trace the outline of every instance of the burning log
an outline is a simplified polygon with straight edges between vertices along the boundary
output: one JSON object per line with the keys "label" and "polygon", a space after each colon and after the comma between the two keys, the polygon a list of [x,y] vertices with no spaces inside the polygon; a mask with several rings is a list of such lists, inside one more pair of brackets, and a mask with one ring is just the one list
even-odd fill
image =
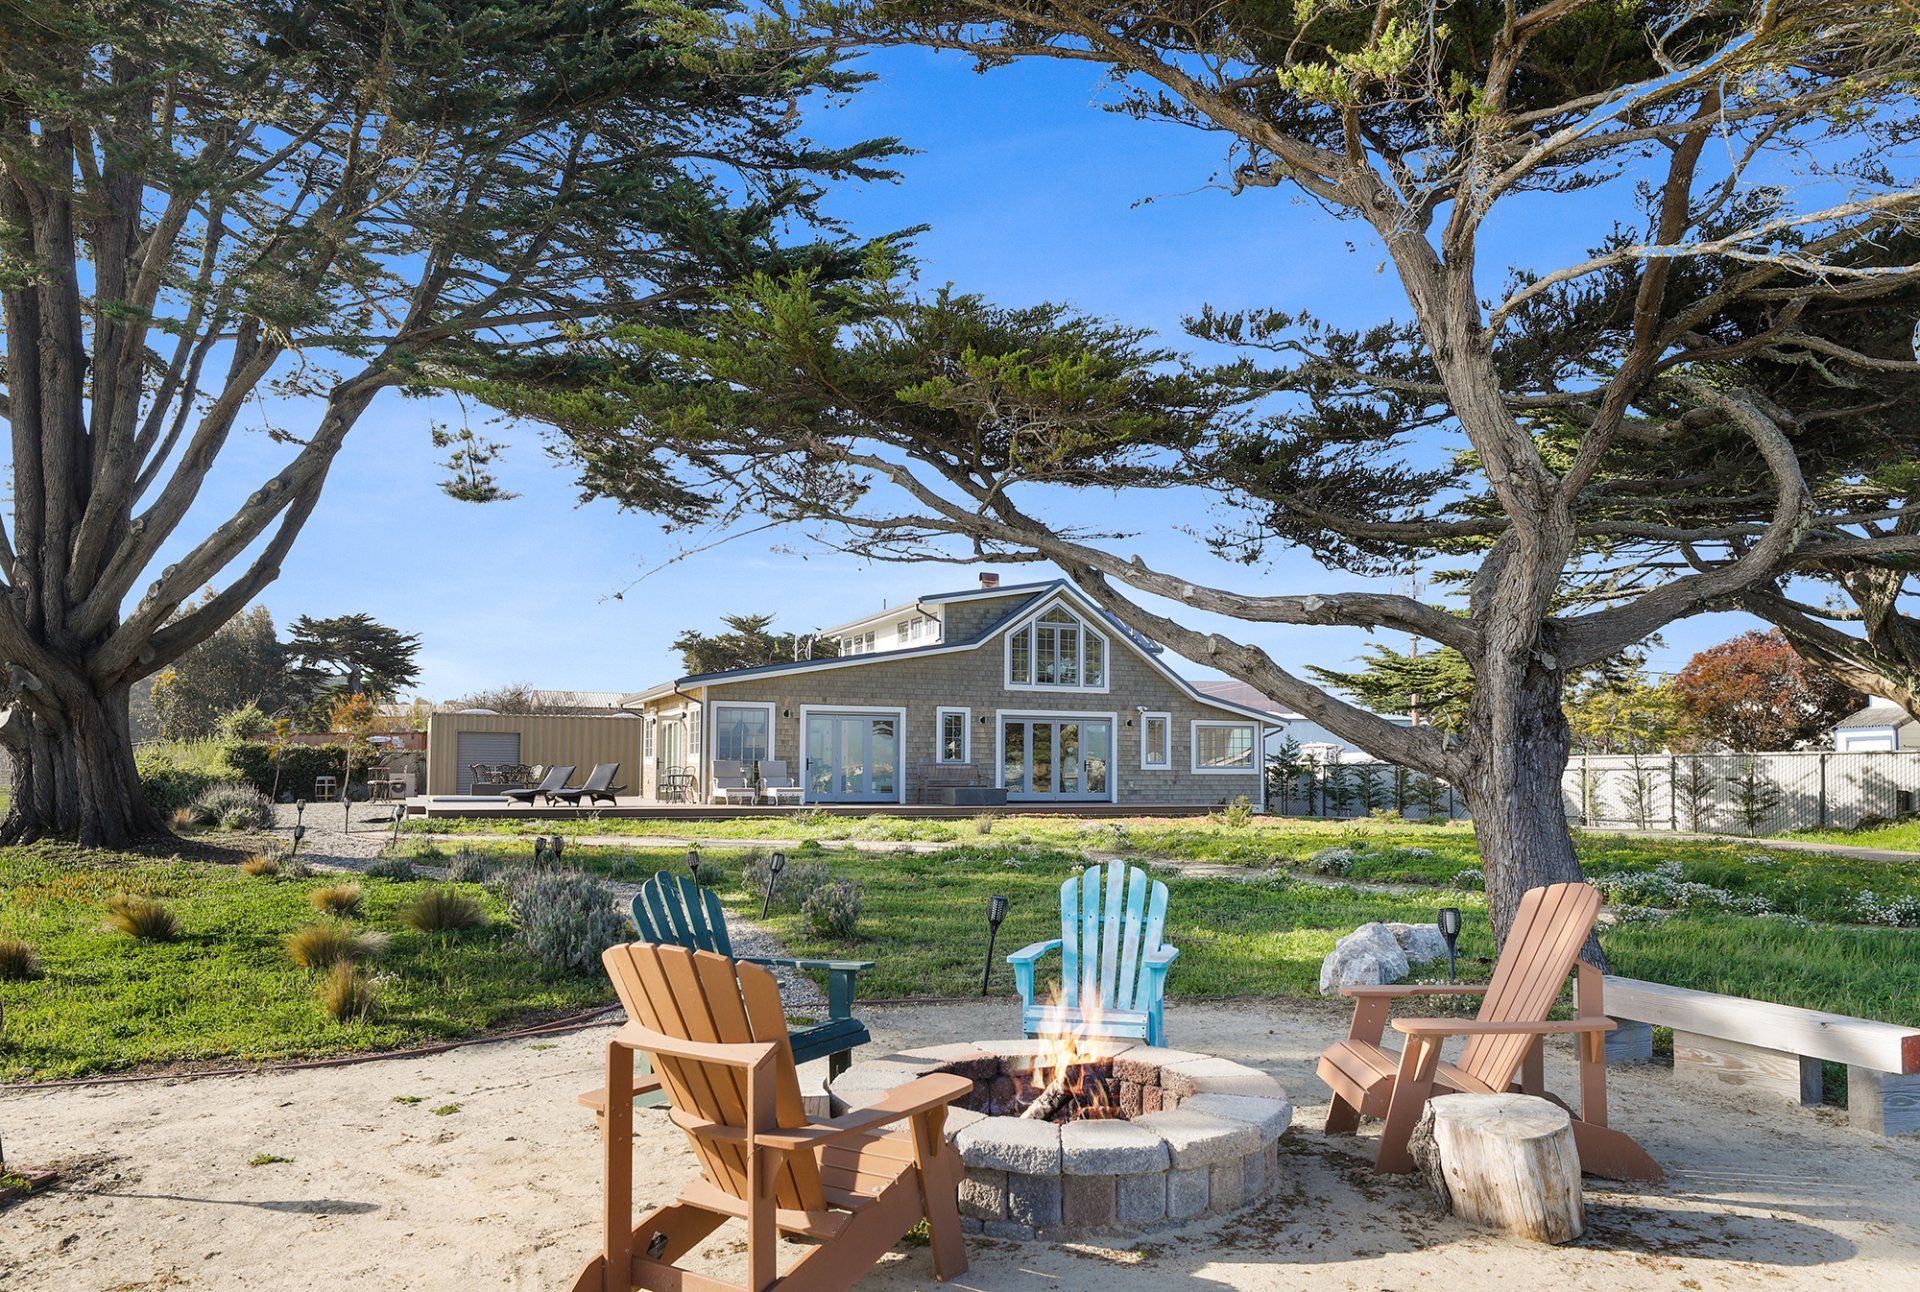
{"label": "burning log", "polygon": [[1076,1094],[1073,1085],[1069,1083],[1067,1071],[1063,1069],[1034,1099],[1018,1116],[1023,1119],[1050,1121],[1069,1104]]}

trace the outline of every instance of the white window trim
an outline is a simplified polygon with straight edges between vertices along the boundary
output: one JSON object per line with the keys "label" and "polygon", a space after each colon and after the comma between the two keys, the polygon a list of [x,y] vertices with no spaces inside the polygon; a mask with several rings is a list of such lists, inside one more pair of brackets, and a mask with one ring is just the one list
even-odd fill
{"label": "white window trim", "polygon": [[[994,723],[994,744],[995,752],[994,781],[996,788],[1005,788],[1005,728],[1007,719],[1042,719],[1051,720],[1074,719],[1104,719],[1110,723],[1110,740],[1117,745],[1119,728],[1119,716],[1116,712],[1083,711],[1056,709],[996,709]],[[1117,749],[1109,751],[1108,802],[1119,803],[1119,783]],[[1020,800],[1016,802],[1044,805],[1050,802],[1072,802],[1076,800]],[[1100,800],[1089,799],[1083,801],[1096,802]]]}
{"label": "white window trim", "polygon": [[[1140,770],[1173,770],[1171,739],[1172,729],[1170,712],[1154,712],[1140,713]],[[1165,724],[1165,745],[1163,760],[1151,763],[1148,758],[1147,726],[1157,719]]]}
{"label": "white window trim", "polygon": [[[1190,769],[1194,774],[1243,776],[1256,775],[1259,771],[1261,748],[1260,724],[1251,720],[1196,720],[1190,721]],[[1248,728],[1253,732],[1249,765],[1232,767],[1204,767],[1199,762],[1200,745],[1199,734],[1201,729],[1211,727]]]}
{"label": "white window trim", "polygon": [[770,702],[737,701],[733,700],[715,700],[707,703],[706,737],[705,743],[707,751],[717,750],[717,734],[718,712],[721,707],[759,709],[767,713],[768,750],[766,758],[777,759],[777,706]]}
{"label": "white window trim", "polygon": [[[936,708],[935,739],[936,763],[946,765],[968,765],[972,764],[971,751],[971,709],[963,707],[943,706]],[[951,714],[960,714],[962,728],[961,757],[957,760],[950,760],[944,756],[944,718]]]}
{"label": "white window trim", "polygon": [[801,786],[803,803],[813,802],[806,794],[806,741],[807,723],[810,716],[852,715],[859,716],[893,717],[896,721],[897,758],[895,803],[907,803],[907,707],[816,704],[803,704],[797,708],[799,751],[795,761],[798,770],[795,775]]}
{"label": "white window trim", "polygon": [[[1113,642],[1108,634],[1094,626],[1092,620],[1077,607],[1061,598],[1054,598],[1023,617],[1017,624],[1003,632],[1003,685],[1005,690],[1063,694],[1110,694],[1113,665]],[[1084,642],[1087,635],[1098,637],[1102,644],[1102,682],[1096,686],[1013,681],[1011,665],[1011,647],[1014,636],[1027,635],[1033,639],[1029,649],[1030,666],[1037,678],[1037,639],[1032,632],[1039,618],[1057,608],[1072,616],[1078,624],[1082,645],[1079,652],[1079,667],[1083,677],[1085,655]]]}

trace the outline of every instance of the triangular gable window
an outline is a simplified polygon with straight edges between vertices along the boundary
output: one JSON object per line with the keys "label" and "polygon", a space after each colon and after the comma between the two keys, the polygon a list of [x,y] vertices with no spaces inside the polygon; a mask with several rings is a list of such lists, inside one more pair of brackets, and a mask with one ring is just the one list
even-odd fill
{"label": "triangular gable window", "polygon": [[1042,614],[1008,634],[1006,682],[1010,687],[1060,689],[1106,689],[1107,637],[1063,605],[1055,604]]}

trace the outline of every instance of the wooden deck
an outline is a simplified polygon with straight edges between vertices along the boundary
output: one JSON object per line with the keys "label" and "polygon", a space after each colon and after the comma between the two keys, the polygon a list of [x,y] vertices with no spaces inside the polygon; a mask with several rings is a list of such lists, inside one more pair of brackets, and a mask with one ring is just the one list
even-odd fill
{"label": "wooden deck", "polygon": [[611,807],[527,806],[502,800],[481,800],[443,796],[417,796],[406,801],[406,816],[439,819],[565,820],[593,814],[602,819],[673,821],[702,821],[756,818],[790,818],[806,813],[851,817],[884,816],[927,819],[976,817],[984,814],[1102,819],[1142,817],[1200,817],[1219,810],[1216,806],[1091,803],[1030,803],[991,807],[899,804],[826,804],[799,806],[736,805],[664,803],[641,798],[621,798]]}

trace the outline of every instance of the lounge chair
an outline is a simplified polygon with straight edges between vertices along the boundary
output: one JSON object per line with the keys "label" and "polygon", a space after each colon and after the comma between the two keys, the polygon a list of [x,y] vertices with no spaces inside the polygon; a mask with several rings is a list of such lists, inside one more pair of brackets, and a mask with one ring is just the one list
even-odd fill
{"label": "lounge chair", "polygon": [[[607,1043],[607,1090],[639,1094],[665,1089],[672,1106],[671,1121],[687,1134],[701,1168],[676,1200],[633,1216],[633,1097],[600,1099],[604,1168],[603,1249],[586,1263],[572,1287],[575,1292],[654,1288],[819,1291],[848,1288],[924,1218],[936,1277],[945,1282],[966,1272],[967,1259],[956,1199],[964,1167],[945,1135],[946,1107],[973,1089],[968,1078],[950,1073],[928,1074],[896,1088],[866,1108],[826,1121],[806,1117],[775,979],[762,967],[680,947],[636,943],[610,948],[602,958],[630,1021]],[[684,1270],[674,1263],[734,1217],[746,1220],[745,1279],[734,1283]],[[659,1076],[635,1080],[634,1051],[648,1054]],[[805,1237],[810,1245],[783,1252],[781,1234]]]}
{"label": "lounge chair", "polygon": [[574,770],[574,765],[551,766],[537,785],[531,788],[506,790],[503,795],[514,802],[523,802],[531,806],[537,797],[545,796],[549,803],[553,802],[555,793],[561,790]]}
{"label": "lounge chair", "polygon": [[[1581,1101],[1572,1126],[1583,1172],[1615,1179],[1660,1180],[1663,1171],[1632,1138],[1606,1125],[1604,1036],[1617,1025],[1603,1012],[1601,972],[1584,962],[1578,966],[1575,1019],[1550,1021],[1547,1016],[1590,933],[1603,899],[1598,889],[1583,883],[1563,883],[1529,890],[1524,895],[1489,984],[1406,984],[1342,987],[1340,992],[1357,1000],[1348,1038],[1327,1049],[1318,1063],[1318,1075],[1334,1092],[1325,1128],[1329,1134],[1353,1132],[1363,1116],[1385,1118],[1376,1155],[1375,1173],[1406,1173],[1414,1168],[1408,1141],[1426,1101],[1435,1094],[1519,1092],[1543,1096],[1542,1045],[1547,1035],[1572,1034],[1578,1038]],[[1392,1025],[1407,1038],[1398,1056],[1380,1046],[1392,998],[1473,995],[1485,995],[1478,1017],[1396,1019]],[[1467,1038],[1457,1064],[1441,1061],[1441,1047],[1454,1036]]]}
{"label": "lounge chair", "polygon": [[594,804],[604,799],[608,803],[617,803],[617,795],[623,792],[626,787],[612,785],[613,778],[618,774],[621,763],[615,762],[595,765],[586,782],[577,788],[555,790],[548,795],[549,801],[559,800],[573,806],[580,806],[583,800]]}
{"label": "lounge chair", "polygon": [[766,798],[776,805],[801,805],[804,801],[804,789],[795,782],[787,769],[785,760],[768,759],[760,761],[761,791]]}
{"label": "lounge chair", "polygon": [[730,804],[737,801],[753,804],[758,803],[758,791],[748,784],[743,765],[740,761],[715,759],[713,765],[713,798],[719,803]]}

